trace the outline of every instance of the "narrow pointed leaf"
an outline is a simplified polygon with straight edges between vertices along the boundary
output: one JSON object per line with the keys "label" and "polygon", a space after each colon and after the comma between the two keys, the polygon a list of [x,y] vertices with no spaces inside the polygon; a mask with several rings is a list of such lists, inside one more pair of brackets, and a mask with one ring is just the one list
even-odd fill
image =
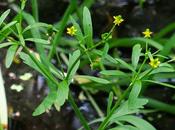
{"label": "narrow pointed leaf", "polygon": [[6,68],[9,68],[11,65],[13,61],[14,57],[16,53],[16,51],[18,47],[18,45],[12,45],[12,46],[8,48],[6,56],[5,63]]}
{"label": "narrow pointed leaf", "polygon": [[133,48],[132,53],[132,64],[134,68],[135,69],[136,69],[138,64],[141,53],[141,48],[140,44],[136,44]]}
{"label": "narrow pointed leaf", "polygon": [[1,25],[4,21],[10,12],[10,9],[9,9],[3,13],[0,18],[0,27]]}
{"label": "narrow pointed leaf", "polygon": [[85,39],[87,46],[90,47],[93,45],[93,32],[92,25],[91,16],[88,8],[86,7],[84,7],[83,12],[83,24],[84,34],[86,38]]}

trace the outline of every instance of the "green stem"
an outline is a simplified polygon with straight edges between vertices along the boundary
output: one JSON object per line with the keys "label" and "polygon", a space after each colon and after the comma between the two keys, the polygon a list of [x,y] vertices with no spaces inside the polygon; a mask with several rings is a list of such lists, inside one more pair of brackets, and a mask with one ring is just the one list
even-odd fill
{"label": "green stem", "polygon": [[55,53],[55,49],[57,46],[61,38],[63,32],[65,28],[70,15],[75,9],[76,8],[77,0],[71,0],[71,3],[64,14],[64,15],[61,21],[61,25],[59,26],[60,28],[59,27],[59,32],[56,33],[58,34],[56,34],[52,44],[51,51],[50,49],[49,56],[48,56],[50,60]]}
{"label": "green stem", "polygon": [[99,130],[104,130],[106,126],[107,125],[109,120],[118,107],[121,103],[123,99],[127,96],[130,91],[132,87],[131,83],[130,85],[124,92],[120,98],[119,98],[110,112],[101,124],[98,129]]}
{"label": "green stem", "polygon": [[99,116],[100,117],[102,117],[100,118],[104,117],[104,114],[97,104],[96,102],[91,95],[87,90],[84,90],[88,98],[95,109]]}
{"label": "green stem", "polygon": [[[77,116],[79,117],[80,121],[86,130],[91,130],[87,123],[87,122],[79,110],[79,109],[75,103],[75,102],[70,92],[69,95],[69,99],[68,99],[74,110]],[[28,49],[24,46],[23,46],[26,51],[28,54],[36,64],[41,70],[49,79],[51,81],[57,85],[58,85],[58,82],[54,79],[52,79],[54,78],[50,76],[47,72],[46,70],[45,72],[45,68],[44,70],[42,66],[41,68],[41,66],[38,62],[33,56],[34,55],[31,55]]]}
{"label": "green stem", "polygon": [[148,106],[154,108],[158,110],[164,111],[169,113],[175,115],[175,105],[170,105],[157,100],[151,98],[147,98],[149,101],[147,105]]}
{"label": "green stem", "polygon": [[70,103],[74,110],[76,114],[79,118],[81,123],[84,127],[86,130],[91,130],[91,129],[87,123],[87,122],[82,114],[76,104],[72,96],[71,92],[69,92],[69,98],[68,98]]}
{"label": "green stem", "polygon": [[[56,58],[57,56],[58,63],[60,66],[63,77],[65,78],[64,70],[62,66],[60,58],[57,52],[56,54]],[[56,49],[56,48],[55,47],[55,49]]]}
{"label": "green stem", "polygon": [[67,74],[67,79],[69,77],[72,70],[76,64],[80,59],[83,55],[90,51],[91,51],[97,47],[105,42],[105,40],[107,40],[109,38],[113,31],[115,27],[115,25],[113,25],[113,26],[108,34],[105,39],[104,39],[100,41],[96,44],[90,48],[89,48],[85,50],[84,51],[75,61],[72,65],[69,72]]}
{"label": "green stem", "polygon": [[[46,76],[48,79],[57,85],[58,85],[58,83],[56,79],[46,70],[45,70],[37,60],[30,52],[27,47],[23,46],[23,47],[26,52],[34,62],[39,68]],[[22,46],[22,45],[21,44],[21,46]]]}
{"label": "green stem", "polygon": [[37,0],[33,0],[31,1],[32,3],[32,13],[34,17],[36,22],[40,21],[39,20],[38,6],[38,4]]}
{"label": "green stem", "polygon": [[109,120],[118,107],[121,103],[126,97],[132,88],[133,85],[137,79],[139,74],[141,71],[143,67],[143,66],[145,63],[147,59],[147,58],[146,54],[143,62],[138,71],[134,77],[129,86],[124,92],[121,96],[117,101],[112,109],[105,119],[100,125],[98,129],[99,130],[104,130],[105,129],[107,124],[108,124]]}

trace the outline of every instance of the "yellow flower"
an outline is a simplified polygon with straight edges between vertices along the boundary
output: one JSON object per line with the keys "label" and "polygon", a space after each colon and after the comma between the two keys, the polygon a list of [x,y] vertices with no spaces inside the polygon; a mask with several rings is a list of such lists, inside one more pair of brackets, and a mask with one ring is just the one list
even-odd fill
{"label": "yellow flower", "polygon": [[72,35],[70,36],[76,35],[74,34],[78,31],[77,30],[74,26],[70,26],[72,27],[67,28],[67,34]]}
{"label": "yellow flower", "polygon": [[122,23],[124,20],[121,15],[117,15],[119,16],[113,16],[114,20],[113,22],[114,24],[119,26],[121,22]]}
{"label": "yellow flower", "polygon": [[151,32],[149,28],[148,28],[143,32],[141,33],[143,33],[145,38],[150,38],[152,33],[154,32]]}
{"label": "yellow flower", "polygon": [[157,68],[160,64],[160,62],[158,58],[154,59],[150,59],[150,62],[149,63],[152,68]]}

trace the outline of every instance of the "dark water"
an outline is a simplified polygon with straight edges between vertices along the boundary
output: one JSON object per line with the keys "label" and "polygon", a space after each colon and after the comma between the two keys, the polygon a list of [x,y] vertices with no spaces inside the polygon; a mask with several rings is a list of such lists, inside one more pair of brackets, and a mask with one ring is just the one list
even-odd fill
{"label": "dark water", "polygon": [[[49,90],[48,90],[45,82],[42,76],[35,72],[25,65],[23,63],[14,65],[8,70],[3,67],[3,74],[5,79],[5,83],[10,114],[10,126],[11,130],[73,130],[79,128],[80,124],[69,104],[65,104],[60,113],[53,109],[49,111],[49,112],[37,117],[33,117],[31,116],[34,109],[42,100],[47,94]],[[112,16],[120,14],[124,17],[125,23],[115,31],[114,36],[117,37],[127,37],[140,36],[141,32],[147,27],[151,28],[153,32],[157,32],[163,27],[170,23],[175,21],[175,0],[147,0],[143,8],[140,7],[137,0],[97,0],[91,9],[93,23],[94,29],[94,37],[99,37],[101,33],[105,32],[111,27],[112,21]],[[39,0],[40,21],[50,23],[55,23],[60,19],[69,3],[68,0]],[[158,130],[174,130],[175,116],[165,113],[160,112],[146,116],[155,126]],[[170,89],[159,88],[157,87],[153,87],[147,90],[146,95],[164,101],[168,103],[173,103],[172,97],[175,93]],[[88,101],[82,101],[78,100],[77,96],[80,92],[77,86],[76,89],[73,89],[74,94],[80,108],[88,119],[90,121],[97,117],[97,114]],[[30,72],[34,75],[30,80],[24,82],[19,79],[19,75],[23,74],[26,72]],[[10,89],[10,86],[15,83],[16,84],[21,84],[24,86],[24,90],[19,93]],[[0,11],[4,11],[8,8],[8,4],[6,0],[0,0]],[[4,64],[4,60],[5,52],[0,51],[2,64]],[[95,98],[99,103],[102,107],[104,104],[104,102],[100,102],[99,95],[96,95]],[[8,76],[12,72],[18,77],[14,79]],[[121,50],[122,56],[127,56],[126,49]],[[31,9],[29,4],[27,8],[29,12]],[[154,93],[154,95],[150,95],[150,93]],[[96,129],[94,125],[94,130]]]}

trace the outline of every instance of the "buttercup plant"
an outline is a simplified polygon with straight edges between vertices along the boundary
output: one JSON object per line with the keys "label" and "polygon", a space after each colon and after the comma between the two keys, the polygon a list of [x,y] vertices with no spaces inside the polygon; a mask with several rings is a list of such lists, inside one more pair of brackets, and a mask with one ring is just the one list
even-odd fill
{"label": "buttercup plant", "polygon": [[67,34],[72,35],[70,36],[74,36],[76,34],[77,30],[74,26],[69,27],[71,28],[67,28]]}
{"label": "buttercup plant", "polygon": [[[54,106],[58,111],[68,101],[74,110],[82,125],[80,129],[91,130],[91,124],[98,123],[98,130],[156,130],[151,124],[137,115],[143,109],[145,105],[150,103],[152,99],[148,99],[142,95],[143,87],[145,87],[145,82],[158,84],[166,87],[175,88],[175,86],[155,80],[154,75],[164,72],[174,72],[174,68],[169,62],[162,60],[161,62],[158,57],[166,57],[153,52],[152,54],[150,45],[157,48],[160,48],[159,44],[151,40],[152,32],[147,28],[143,33],[143,38],[138,38],[141,39],[142,44],[135,44],[132,49],[131,62],[126,61],[121,57],[114,57],[109,51],[113,31],[124,22],[124,20],[121,15],[113,16],[114,20],[113,25],[109,32],[102,34],[102,38],[97,42],[93,39],[93,29],[90,12],[87,7],[83,7],[83,18],[80,18],[82,25],[81,27],[75,17],[70,15],[76,2],[72,2],[61,23],[61,26],[54,26],[44,23],[39,22],[37,12],[34,11],[34,17],[24,11],[26,1],[22,1],[21,8],[17,10],[17,16],[10,22],[6,24],[5,19],[11,11],[9,9],[0,16],[0,28],[1,26],[0,35],[0,48],[8,47],[5,62],[6,67],[9,68],[13,61],[14,57],[19,55],[20,59],[26,64],[37,71],[44,76],[49,88],[50,92],[43,100],[39,106],[33,111],[33,116],[38,116],[50,110]],[[78,107],[72,95],[70,88],[71,84],[77,84],[86,94],[99,116],[99,118],[89,122],[85,118]],[[62,38],[62,34],[66,27],[68,21],[72,23],[72,26],[67,28],[66,33],[76,39],[76,44],[73,49],[75,51],[69,50],[69,56],[68,60],[61,59],[56,43]],[[79,75],[77,71],[82,68],[80,66],[82,62],[87,64],[91,64],[91,68],[96,69],[92,67],[94,57],[99,59],[94,61],[99,64],[99,76],[87,75]],[[107,106],[107,110],[104,112],[93,98],[90,90],[103,91],[109,94]],[[49,36],[41,35],[43,30],[47,32],[49,28],[54,34],[49,41]],[[59,66],[58,68],[49,61],[53,58],[53,55],[56,55]],[[29,41],[36,45],[36,50],[32,52],[27,45]],[[29,25],[26,28],[23,24],[25,19]],[[67,64],[67,72],[62,66],[62,64]],[[162,109],[160,105],[156,105],[156,101],[155,103],[156,109]],[[125,84],[125,89],[120,86],[124,80]],[[173,113],[173,111],[165,109],[164,111]],[[65,52],[63,56],[67,59],[67,55]],[[29,31],[30,35],[24,35]],[[71,43],[73,43],[74,39],[73,38]]]}

